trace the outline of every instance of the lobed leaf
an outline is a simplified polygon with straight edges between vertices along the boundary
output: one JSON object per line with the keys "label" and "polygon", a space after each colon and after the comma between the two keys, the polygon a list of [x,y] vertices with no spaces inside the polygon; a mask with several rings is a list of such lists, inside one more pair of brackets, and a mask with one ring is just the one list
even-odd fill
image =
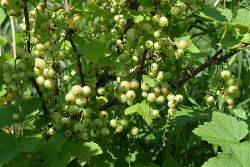
{"label": "lobed leaf", "polygon": [[153,110],[154,106],[147,104],[146,100],[144,100],[140,103],[138,103],[125,109],[125,115],[126,115],[137,112],[138,114],[142,116],[142,117],[146,122],[149,126],[152,122],[152,118],[151,120],[150,112]]}
{"label": "lobed leaf", "polygon": [[211,20],[222,23],[229,23],[232,18],[232,14],[231,10],[227,9],[215,8],[208,7],[204,7],[204,10],[200,12],[196,12],[195,14],[199,15],[201,17]]}
{"label": "lobed leaf", "polygon": [[146,8],[149,7],[153,7],[153,2],[152,4],[151,0],[138,0],[138,1],[142,7]]}
{"label": "lobed leaf", "polygon": [[239,9],[237,13],[236,20],[234,23],[234,24],[238,24],[242,26],[249,27],[250,27],[250,10],[248,9]]}
{"label": "lobed leaf", "polygon": [[27,137],[22,140],[18,140],[15,135],[3,132],[1,132],[0,135],[0,164],[3,164],[11,160],[16,156],[19,151],[28,152],[32,152],[35,148],[37,143],[37,139],[34,137]]}
{"label": "lobed leaf", "polygon": [[218,112],[214,112],[212,121],[203,125],[201,125],[193,131],[196,135],[200,136],[202,139],[207,141],[210,143],[217,144],[221,146],[225,146],[229,144],[236,144],[247,135],[248,132],[246,123],[242,121],[238,121],[235,117],[229,116],[223,113]]}
{"label": "lobed leaf", "polygon": [[69,153],[72,156],[74,156],[78,158],[81,163],[84,163],[90,160],[91,156],[98,155],[103,153],[101,147],[100,149],[99,145],[93,142],[89,142],[81,141],[77,143],[78,142],[71,142],[67,141],[64,145],[62,149]]}
{"label": "lobed leaf", "polygon": [[163,163],[162,167],[180,167],[180,166],[176,161],[176,160],[171,157],[170,157]]}
{"label": "lobed leaf", "polygon": [[241,43],[241,41],[242,37],[237,37],[229,34],[227,35],[222,39],[218,42],[222,45],[222,46],[230,49],[238,47]]}
{"label": "lobed leaf", "polygon": [[250,162],[250,150],[249,146],[247,147],[246,147],[242,144],[236,143],[238,144],[228,144],[230,153],[218,153],[218,156],[213,158],[210,158],[208,161],[204,163],[203,167],[214,167],[214,166],[218,167],[222,167],[226,166],[229,167],[233,167],[237,166],[242,167],[249,166]]}
{"label": "lobed leaf", "polygon": [[[3,8],[0,8],[0,17],[1,15],[0,20],[0,26],[2,24],[6,17],[6,16],[5,12]],[[1,44],[1,43],[0,42],[0,44]]]}
{"label": "lobed leaf", "polygon": [[85,51],[83,56],[88,60],[92,62],[96,62],[100,59],[99,58],[107,57],[105,56],[110,56],[111,53],[110,50],[101,43],[96,41],[92,41],[87,44],[86,45],[85,50],[87,51]]}

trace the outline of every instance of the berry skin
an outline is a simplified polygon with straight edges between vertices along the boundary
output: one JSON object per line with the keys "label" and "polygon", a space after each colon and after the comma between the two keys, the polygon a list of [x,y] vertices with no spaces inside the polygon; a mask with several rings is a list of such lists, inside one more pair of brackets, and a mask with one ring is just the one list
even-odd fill
{"label": "berry skin", "polygon": [[147,96],[147,98],[148,102],[152,102],[155,101],[156,97],[157,96],[153,93],[149,93]]}
{"label": "berry skin", "polygon": [[65,132],[65,136],[67,137],[71,137],[72,133],[69,129],[68,131]]}
{"label": "berry skin", "polygon": [[159,27],[166,27],[164,26],[168,25],[168,23],[169,23],[167,18],[166,17],[162,17],[160,18],[158,23]]}
{"label": "berry skin", "polygon": [[126,96],[128,100],[132,100],[135,99],[136,95],[136,94],[133,90],[129,90],[126,92]]}
{"label": "berry skin", "polygon": [[212,103],[214,101],[214,97],[210,95],[209,94],[206,98],[206,102],[208,103]]}
{"label": "berry skin", "polygon": [[118,121],[115,119],[111,119],[109,123],[109,124],[111,127],[116,128],[118,125]]}
{"label": "berry skin", "polygon": [[150,86],[150,84],[145,82],[144,81],[141,85],[141,89],[144,91],[145,91],[149,90]]}
{"label": "berry skin", "polygon": [[11,66],[10,63],[6,62],[5,61],[2,65],[2,70],[5,72],[7,72],[11,70]]}
{"label": "berry skin", "polygon": [[88,128],[90,128],[91,127],[93,123],[91,119],[89,118],[84,118],[82,121],[82,125]]}
{"label": "berry skin", "polygon": [[19,118],[19,114],[15,114],[11,117],[15,120],[18,120]]}
{"label": "berry skin", "polygon": [[74,85],[71,89],[71,93],[77,96],[81,95],[83,92],[82,87],[79,85]]}
{"label": "berry skin", "polygon": [[120,84],[121,88],[125,91],[128,91],[130,88],[131,87],[130,82],[126,81],[122,81]]}
{"label": "berry skin", "polygon": [[116,132],[119,133],[123,131],[123,125],[120,125],[116,127]]}
{"label": "berry skin", "polygon": [[230,78],[232,74],[229,70],[223,70],[221,73],[221,77],[225,80]]}
{"label": "berry skin", "polygon": [[89,135],[88,132],[84,132],[80,134],[81,139],[84,140],[88,140],[89,139]]}
{"label": "berry skin", "polygon": [[95,119],[93,122],[93,128],[97,128],[95,129],[102,127],[103,122],[102,121],[101,119]]}
{"label": "berry skin", "polygon": [[176,107],[176,102],[174,101],[169,101],[168,104],[167,104],[170,109],[174,109],[175,105]]}
{"label": "berry skin", "polygon": [[119,94],[118,97],[118,101],[121,103],[126,103],[127,101],[127,96],[124,94]]}
{"label": "berry skin", "polygon": [[175,95],[175,101],[180,102],[184,101],[183,100],[183,96],[179,94]]}
{"label": "berry skin", "polygon": [[99,114],[99,118],[103,120],[108,118],[108,113],[105,111],[101,111]]}
{"label": "berry skin", "polygon": [[76,124],[74,127],[74,131],[78,134],[82,133],[85,129],[84,125],[80,124]]}
{"label": "berry skin", "polygon": [[172,117],[176,114],[176,113],[175,109],[168,109],[168,115]]}
{"label": "berry skin", "polygon": [[129,120],[125,117],[124,117],[118,122],[121,122],[119,123],[125,127],[129,125]]}
{"label": "berry skin", "polygon": [[105,136],[108,135],[110,134],[108,133],[110,133],[108,128],[106,127],[102,127],[101,130],[101,134]]}
{"label": "berry skin", "polygon": [[67,95],[66,93],[65,99],[67,102],[72,103],[74,102],[76,98],[74,94],[70,93],[68,93]]}
{"label": "berry skin", "polygon": [[160,104],[164,103],[164,99],[165,100],[163,96],[161,95],[155,98],[157,99],[155,101],[159,104]]}
{"label": "berry skin", "polygon": [[132,127],[131,130],[131,134],[135,136],[136,135],[138,134],[139,130],[137,127]]}
{"label": "berry skin", "polygon": [[69,127],[70,125],[70,118],[61,118],[61,125],[64,127]]}

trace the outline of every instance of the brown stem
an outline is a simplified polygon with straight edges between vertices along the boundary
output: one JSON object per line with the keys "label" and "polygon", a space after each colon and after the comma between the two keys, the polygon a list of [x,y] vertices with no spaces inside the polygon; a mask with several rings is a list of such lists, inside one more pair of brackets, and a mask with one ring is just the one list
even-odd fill
{"label": "brown stem", "polygon": [[44,100],[42,92],[36,82],[35,78],[33,77],[31,78],[30,79],[30,80],[34,86],[38,94],[40,99],[42,102],[42,106],[44,113],[45,114],[49,114],[46,104],[45,100]]}
{"label": "brown stem", "polygon": [[[212,57],[210,59],[195,70],[191,72],[184,77],[179,80],[171,85],[171,89],[182,86],[184,82],[185,82],[189,79],[193,77],[202,71],[209,66],[215,64],[220,64],[225,61],[230,57],[237,53],[238,52],[242,49],[243,49],[250,44],[244,43],[238,47],[234,49],[228,53],[219,58],[217,58],[222,52],[223,50],[221,49]],[[108,102],[102,106],[101,105],[100,110],[104,110],[114,105],[118,105],[119,103],[118,98],[116,97]],[[141,66],[140,71],[144,69],[143,68],[144,62]],[[144,50],[144,55],[148,52],[147,51],[145,52]],[[140,73],[138,74],[140,75]]]}
{"label": "brown stem", "polygon": [[80,59],[82,55],[78,53],[75,45],[72,39],[69,37],[68,39],[70,42],[73,49],[77,56],[77,61],[78,69],[81,81],[81,86],[84,86],[85,85],[84,74],[82,70],[82,68],[81,64]]}
{"label": "brown stem", "polygon": [[[23,0],[24,4],[24,13],[25,17],[26,29],[26,50],[27,52],[31,52],[30,45],[30,31],[29,18],[29,14],[27,4],[27,0]],[[39,96],[41,101],[42,101],[42,106],[44,113],[45,114],[49,114],[48,109],[47,109],[45,101],[44,101],[42,92],[36,82],[35,78],[33,77],[31,78],[30,79],[36,90]]]}
{"label": "brown stem", "polygon": [[29,18],[29,14],[27,4],[27,0],[23,0],[24,4],[24,13],[25,17],[26,31],[26,50],[27,52],[31,52],[30,47],[30,29]]}
{"label": "brown stem", "polygon": [[118,105],[119,104],[118,97],[114,98],[100,107],[100,111],[105,110],[110,107],[114,105]]}
{"label": "brown stem", "polygon": [[149,49],[145,49],[143,55],[142,60],[140,64],[141,64],[140,69],[138,73],[138,80],[140,84],[141,82],[141,81],[143,73],[144,66],[146,58],[146,57],[148,50]]}
{"label": "brown stem", "polygon": [[215,55],[202,65],[195,70],[187,74],[187,75],[176,82],[171,84],[171,88],[174,88],[182,86],[182,84],[188,80],[189,79],[193,77],[206,68],[213,64],[221,64],[221,63],[226,61],[229,58],[238,52],[242,49],[248,45],[250,44],[244,43],[238,47],[232,50],[228,53],[219,58],[217,58],[218,56],[222,51],[222,49],[219,50]]}

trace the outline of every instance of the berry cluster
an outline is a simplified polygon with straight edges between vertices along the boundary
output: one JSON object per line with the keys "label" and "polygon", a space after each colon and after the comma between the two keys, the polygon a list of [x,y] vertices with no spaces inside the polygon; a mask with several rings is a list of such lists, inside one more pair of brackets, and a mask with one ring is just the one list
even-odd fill
{"label": "berry cluster", "polygon": [[23,9],[24,5],[22,0],[3,0],[1,1],[1,5],[5,10],[6,8],[6,14],[10,16],[20,16],[22,15],[22,11],[21,10]]}
{"label": "berry cluster", "polygon": [[[240,87],[241,88],[243,84],[243,82],[240,78],[236,78],[232,75],[235,73],[235,69],[233,68],[229,68],[221,71],[221,73],[216,75],[214,80],[213,83],[214,86],[220,86],[220,88],[216,93],[218,97],[221,97],[221,95],[224,103],[225,101],[228,105],[228,107],[230,110],[234,109],[234,104],[241,95]],[[214,96],[210,95],[207,95],[205,98],[207,103],[209,104],[215,101]]]}

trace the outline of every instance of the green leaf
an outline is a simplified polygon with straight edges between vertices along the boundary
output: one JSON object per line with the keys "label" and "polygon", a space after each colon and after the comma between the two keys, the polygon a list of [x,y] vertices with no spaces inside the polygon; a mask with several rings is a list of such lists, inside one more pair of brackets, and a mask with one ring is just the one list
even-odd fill
{"label": "green leaf", "polygon": [[137,0],[140,4],[141,6],[145,8],[149,7],[153,7],[153,2],[152,4],[151,0]]}
{"label": "green leaf", "polygon": [[[235,108],[232,112],[233,115],[238,118],[245,120],[247,120],[247,117],[246,112],[242,107],[240,104],[236,107],[238,108]],[[249,101],[250,101],[250,99],[246,99]]]}
{"label": "green leaf", "polygon": [[[0,8],[0,17],[1,15],[0,20],[0,26],[2,24],[6,17],[6,16],[5,12],[3,8]],[[1,41],[0,43],[1,45]]]}
{"label": "green leaf", "polygon": [[149,167],[161,167],[157,164],[153,163],[150,163],[146,166]]}
{"label": "green leaf", "polygon": [[21,156],[16,156],[16,157],[7,163],[9,164],[5,167],[17,167],[24,166],[22,167],[26,166],[30,166],[31,160],[30,158]]}
{"label": "green leaf", "polygon": [[180,110],[182,111],[177,112],[174,119],[175,119],[175,126],[173,131],[169,132],[169,139],[170,139],[175,136],[175,135],[177,132],[178,134],[182,127],[186,126],[189,122],[192,123],[199,120],[206,120],[211,118],[209,111],[205,110],[201,110],[200,108],[196,108],[194,107],[191,109],[180,107]]}
{"label": "green leaf", "polygon": [[195,146],[199,144],[200,144],[201,140],[202,139],[198,136],[194,134],[192,134],[188,139],[187,147],[190,148]]}
{"label": "green leaf", "polygon": [[199,15],[201,17],[211,20],[216,21],[222,23],[229,23],[232,18],[232,14],[231,10],[227,9],[215,8],[208,7],[204,7],[204,10],[200,12],[195,12],[195,14]]}
{"label": "green leaf", "polygon": [[65,94],[60,95],[54,96],[55,99],[59,101],[59,102],[63,104],[64,103],[66,103],[65,96]]}
{"label": "green leaf", "polygon": [[78,158],[80,162],[84,163],[85,162],[89,161],[91,157],[92,156],[96,155],[101,154],[103,153],[101,147],[100,149],[99,145],[93,142],[88,142],[82,141],[78,142],[80,143],[72,142],[67,141],[63,147],[63,151],[64,150],[70,154],[72,156],[74,156]]}
{"label": "green leaf", "polygon": [[238,47],[241,43],[241,39],[244,37],[240,37],[236,38],[237,37],[229,34],[227,35],[222,39],[218,42],[222,45],[222,46],[230,49]]}
{"label": "green leaf", "polygon": [[116,161],[112,156],[112,155],[107,152],[102,152],[104,153],[96,156],[92,156],[91,159],[90,163],[94,166],[99,167],[97,166],[106,167],[110,167],[112,163],[114,163]]}
{"label": "green leaf", "polygon": [[138,112],[138,114],[142,116],[142,117],[146,122],[149,126],[152,122],[151,116],[150,114],[152,110],[152,109],[149,104],[147,104],[146,100],[143,100],[140,104],[140,108],[141,108]]}
{"label": "green leaf", "polygon": [[246,136],[248,132],[247,127],[248,127],[246,123],[242,121],[238,121],[235,117],[229,116],[223,113],[218,112],[214,112],[213,114],[213,118],[211,122],[207,122],[202,125],[198,126],[198,128],[194,129],[194,133],[199,136],[204,140],[208,141],[208,142],[213,144],[217,144],[221,146],[226,146],[231,143],[237,143]]}
{"label": "green leaf", "polygon": [[41,98],[35,97],[37,98],[26,99],[22,100],[21,104],[22,114],[24,120],[27,120],[34,117],[39,111],[38,109],[40,108],[42,103],[40,99]]}
{"label": "green leaf", "polygon": [[125,109],[124,114],[127,115],[133,113],[134,113],[140,110],[140,103],[138,103],[136,104],[131,106]]}
{"label": "green leaf", "polygon": [[185,37],[175,38],[173,39],[177,42],[180,42],[182,40],[188,41],[186,42],[191,46],[187,47],[187,50],[189,50],[189,52],[194,53],[198,53],[201,51],[195,46],[197,45],[194,45],[191,39],[190,40],[191,36],[183,36]]}
{"label": "green leaf", "polygon": [[144,120],[145,120],[148,125],[149,125],[153,122],[152,121],[150,114],[150,110],[151,111],[154,109],[148,104],[147,104],[146,100],[144,100],[140,103],[138,103],[125,109],[124,114],[125,112],[125,116],[126,115],[136,112],[140,115],[141,115]]}
{"label": "green leaf", "polygon": [[118,59],[119,55],[117,52],[112,52],[110,56],[101,58],[99,58],[98,62],[100,67],[114,66],[115,67],[119,68],[121,64],[122,63],[115,61]]}
{"label": "green leaf", "polygon": [[1,56],[0,57],[0,66],[2,66],[2,64],[8,60],[13,58],[14,57],[10,54],[5,54]]}
{"label": "green leaf", "polygon": [[60,167],[65,166],[71,161],[72,157],[66,152],[62,150],[60,150],[57,155],[57,156],[52,159],[53,160],[46,161],[43,165],[43,167]]}
{"label": "green leaf", "polygon": [[186,33],[188,28],[189,28],[190,24],[189,22],[185,21],[181,21],[181,22],[179,21],[174,24],[172,24],[171,20],[169,24],[170,25],[172,26],[167,26],[163,28],[166,33],[170,35],[171,38],[179,37]]}
{"label": "green leaf", "polygon": [[91,7],[89,11],[87,7],[86,10],[83,11],[84,14],[88,14],[86,13],[91,14],[100,16],[101,15],[106,16],[104,15],[109,15],[109,11],[107,10],[103,10],[97,7]]}
{"label": "green leaf", "polygon": [[155,79],[154,80],[152,76],[152,78],[146,75],[144,75],[142,76],[143,80],[142,78],[143,82],[149,83],[148,84],[151,86],[149,87],[154,87],[155,85],[159,85],[158,84]]}
{"label": "green leaf", "polygon": [[41,155],[45,161],[53,161],[53,159],[54,159],[58,156],[59,152],[61,149],[63,145],[66,140],[65,139],[61,139],[55,140],[50,139],[41,150]]}
{"label": "green leaf", "polygon": [[237,166],[242,167],[249,166],[250,160],[250,151],[249,147],[246,147],[242,144],[236,143],[238,144],[230,144],[228,145],[230,153],[218,153],[218,156],[214,158],[210,158],[206,163],[204,163],[203,167],[215,167],[213,166],[220,167],[225,167],[225,166],[229,167],[233,167]]}
{"label": "green leaf", "polygon": [[1,36],[0,37],[0,45],[5,45],[7,43],[7,39],[5,37]]}
{"label": "green leaf", "polygon": [[180,166],[176,161],[176,160],[171,157],[170,157],[163,163],[162,167],[180,167]]}
{"label": "green leaf", "polygon": [[76,44],[80,46],[83,46],[85,44],[86,40],[85,38],[81,37],[77,34],[74,34],[71,38],[74,42]]}
{"label": "green leaf", "polygon": [[138,23],[144,20],[144,17],[142,16],[140,11],[136,10],[127,10],[129,11],[125,14],[124,18],[129,19],[133,19],[135,23]]}
{"label": "green leaf", "polygon": [[86,45],[84,54],[83,55],[86,59],[92,62],[97,62],[99,58],[105,57],[110,55],[111,53],[108,48],[103,45],[102,43],[96,41],[92,41]]}
{"label": "green leaf", "polygon": [[230,159],[232,158],[231,154],[227,153],[218,153],[218,156],[213,158],[210,158],[207,162],[206,161],[202,167],[226,167],[224,166],[230,167],[234,167],[234,164],[231,165]]}
{"label": "green leaf", "polygon": [[236,20],[236,21],[232,23],[234,24],[238,24],[242,26],[249,27],[250,27],[250,10],[245,8],[243,9],[239,9],[237,13]]}
{"label": "green leaf", "polygon": [[1,132],[0,135],[0,164],[3,164],[9,161],[15,157],[19,151],[27,152],[31,152],[34,150],[37,143],[37,139],[34,137],[27,137],[22,140],[19,141],[16,137],[15,135],[3,132]]}
{"label": "green leaf", "polygon": [[[34,118],[35,116],[39,111],[38,109],[40,108],[41,104],[41,102],[39,98],[37,96],[36,98],[26,99],[20,100],[20,106],[17,105],[19,104],[12,104],[5,108],[0,108],[0,125],[7,126],[13,125],[13,124],[21,122]],[[22,110],[22,114],[21,114],[19,119],[17,120],[15,120],[12,118],[13,114],[20,114],[20,109]]]}
{"label": "green leaf", "polygon": [[13,105],[11,105],[5,108],[0,108],[0,125],[3,126],[9,126],[19,122],[20,120],[21,119],[15,120],[14,120],[12,116],[14,115],[12,114],[19,114],[20,110],[15,106]]}

